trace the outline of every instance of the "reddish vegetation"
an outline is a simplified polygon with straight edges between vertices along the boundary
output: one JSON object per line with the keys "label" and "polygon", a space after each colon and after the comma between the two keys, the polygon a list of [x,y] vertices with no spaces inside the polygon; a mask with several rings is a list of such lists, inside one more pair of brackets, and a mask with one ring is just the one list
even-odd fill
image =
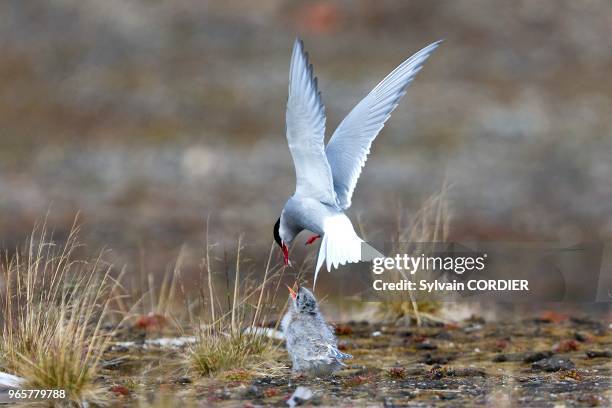
{"label": "reddish vegetation", "polygon": [[557,353],[562,353],[572,351],[576,351],[579,349],[579,345],[577,341],[575,340],[564,340],[555,344],[553,347],[553,351]]}
{"label": "reddish vegetation", "polygon": [[347,325],[337,325],[335,328],[335,330],[336,334],[340,336],[343,335],[349,335],[353,333],[353,331],[351,327]]}
{"label": "reddish vegetation", "polygon": [[554,323],[558,323],[566,321],[569,319],[569,315],[551,311],[545,311],[541,313],[540,318],[543,320],[548,321]]}
{"label": "reddish vegetation", "polygon": [[342,342],[339,342],[337,348],[338,346],[338,350],[342,351],[346,351],[348,348],[346,343]]}
{"label": "reddish vegetation", "polygon": [[406,369],[403,367],[393,367],[388,370],[388,373],[389,377],[394,378],[402,379],[406,377]]}
{"label": "reddish vegetation", "polygon": [[116,385],[109,388],[111,389],[109,390],[118,395],[127,396],[130,394],[130,390],[126,387],[121,385]]}
{"label": "reddish vegetation", "polygon": [[268,398],[276,396],[280,393],[280,390],[277,388],[269,388],[264,390],[264,395]]}
{"label": "reddish vegetation", "polygon": [[306,4],[297,10],[297,14],[300,25],[305,29],[313,33],[322,34],[333,32],[338,27],[340,18],[338,8],[334,5],[322,2]]}
{"label": "reddish vegetation", "polygon": [[496,341],[494,346],[494,350],[499,352],[502,351],[507,348],[509,344],[507,340],[503,339],[501,339]]}
{"label": "reddish vegetation", "polygon": [[145,315],[141,315],[136,321],[134,325],[137,328],[149,331],[156,330],[161,330],[167,323],[167,319],[162,315],[150,312],[152,313]]}
{"label": "reddish vegetation", "polygon": [[346,387],[354,387],[365,384],[370,382],[375,378],[371,375],[356,375],[358,376],[351,377],[346,379],[344,383]]}

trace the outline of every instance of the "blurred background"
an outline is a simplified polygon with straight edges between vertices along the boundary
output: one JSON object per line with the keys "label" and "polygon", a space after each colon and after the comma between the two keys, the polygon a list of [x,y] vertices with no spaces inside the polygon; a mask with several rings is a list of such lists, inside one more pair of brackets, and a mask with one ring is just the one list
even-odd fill
{"label": "blurred background", "polygon": [[34,223],[49,213],[48,224],[64,235],[79,211],[88,247],[109,247],[117,264],[153,272],[166,270],[184,244],[187,273],[197,270],[203,252],[206,218],[210,215],[211,239],[231,247],[242,232],[248,257],[258,267],[265,265],[272,238],[272,227],[294,187],[294,173],[283,130],[289,60],[294,37],[301,36],[311,57],[327,109],[328,133],[375,84],[407,57],[429,43],[444,37],[445,43],[431,57],[376,142],[360,180],[349,215],[374,234],[392,234],[399,207],[410,214],[449,181],[450,239],[583,241],[611,239],[612,233],[612,80],[612,3],[606,0],[530,0],[507,2],[483,0],[424,1],[257,1],[233,1],[7,0],[0,2],[0,239],[2,248],[15,248],[30,232]]}

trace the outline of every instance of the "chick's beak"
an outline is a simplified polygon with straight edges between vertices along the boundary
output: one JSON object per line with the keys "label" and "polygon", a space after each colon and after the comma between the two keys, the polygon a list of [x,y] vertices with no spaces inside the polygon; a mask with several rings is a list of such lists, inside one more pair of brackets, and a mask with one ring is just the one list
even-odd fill
{"label": "chick's beak", "polygon": [[293,300],[296,300],[297,294],[294,289],[290,287],[287,284],[287,287]]}

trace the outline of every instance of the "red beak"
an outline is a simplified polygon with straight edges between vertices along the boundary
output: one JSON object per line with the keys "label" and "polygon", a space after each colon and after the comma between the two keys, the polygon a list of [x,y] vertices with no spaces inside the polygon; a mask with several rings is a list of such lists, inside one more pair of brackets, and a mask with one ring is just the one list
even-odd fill
{"label": "red beak", "polygon": [[296,300],[297,294],[294,289],[290,287],[287,284],[287,287],[293,300]]}
{"label": "red beak", "polygon": [[287,246],[283,243],[282,248],[282,250],[284,258],[284,264],[287,266],[291,266],[291,262],[289,260],[289,250]]}

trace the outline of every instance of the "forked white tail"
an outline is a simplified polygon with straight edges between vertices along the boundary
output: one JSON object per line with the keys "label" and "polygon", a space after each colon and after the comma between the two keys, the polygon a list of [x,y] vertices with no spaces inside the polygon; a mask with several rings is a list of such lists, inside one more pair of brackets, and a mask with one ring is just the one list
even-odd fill
{"label": "forked white tail", "polygon": [[[324,232],[321,242],[318,256],[313,285],[314,290],[319,271],[325,261],[328,272],[339,266],[348,263],[355,263],[364,260],[372,260],[362,258],[362,244],[365,242],[356,234],[350,220],[343,214],[339,214],[326,219],[323,226]],[[374,253],[379,253],[375,249]]]}

